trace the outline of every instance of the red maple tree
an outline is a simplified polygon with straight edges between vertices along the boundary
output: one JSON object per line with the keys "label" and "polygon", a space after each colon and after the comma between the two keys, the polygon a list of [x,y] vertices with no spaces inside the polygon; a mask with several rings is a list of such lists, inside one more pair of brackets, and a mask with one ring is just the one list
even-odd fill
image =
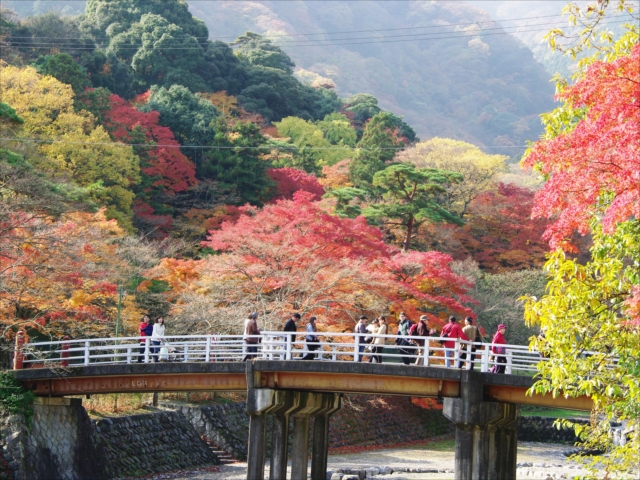
{"label": "red maple tree", "polygon": [[574,109],[584,109],[583,117],[574,127],[552,139],[539,141],[523,162],[524,167],[537,167],[549,180],[537,194],[533,216],[546,218],[558,217],[544,234],[553,248],[575,249],[568,239],[574,231],[585,234],[589,231],[589,222],[595,214],[602,212],[604,233],[613,232],[616,224],[632,217],[640,218],[640,107],[640,44],[636,44],[631,55],[622,57],[610,63],[597,62],[590,66],[582,79],[562,92],[558,97]]}
{"label": "red maple tree", "polygon": [[135,150],[141,160],[141,170],[151,181],[151,185],[146,188],[161,188],[170,194],[181,192],[196,184],[196,167],[180,150],[180,145],[169,128],[159,125],[159,113],[154,111],[147,113],[141,112],[129,104],[116,94],[110,96],[111,108],[106,115],[106,126],[115,140],[136,145]]}
{"label": "red maple tree", "polygon": [[277,184],[277,190],[272,200],[292,199],[295,192],[300,191],[305,191],[313,194],[312,200],[320,200],[325,192],[324,188],[318,181],[317,177],[301,170],[289,167],[274,169],[272,168],[267,171],[267,175]]}

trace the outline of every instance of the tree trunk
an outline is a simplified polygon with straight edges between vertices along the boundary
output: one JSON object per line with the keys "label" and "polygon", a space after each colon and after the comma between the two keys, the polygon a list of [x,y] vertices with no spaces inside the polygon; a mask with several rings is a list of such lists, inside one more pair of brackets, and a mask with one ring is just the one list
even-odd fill
{"label": "tree trunk", "polygon": [[413,215],[410,215],[409,218],[407,225],[407,234],[404,242],[403,251],[408,251],[410,247],[414,221]]}

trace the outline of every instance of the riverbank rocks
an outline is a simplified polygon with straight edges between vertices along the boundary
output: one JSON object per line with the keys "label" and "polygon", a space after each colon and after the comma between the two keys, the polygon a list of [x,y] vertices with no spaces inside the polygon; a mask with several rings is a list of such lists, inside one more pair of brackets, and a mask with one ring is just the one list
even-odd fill
{"label": "riverbank rocks", "polygon": [[[550,442],[551,443],[574,443],[580,440],[575,436],[574,429],[564,428],[559,429],[554,425],[556,418],[539,417],[535,415],[530,417],[520,417],[518,431],[518,441]],[[590,421],[583,419],[575,419],[571,421],[582,424],[588,424]]]}
{"label": "riverbank rocks", "polygon": [[102,419],[94,422],[95,436],[103,448],[110,465],[112,473],[116,477],[145,475],[201,466],[219,464],[219,460],[194,429],[189,421],[181,413],[168,411],[154,413]]}

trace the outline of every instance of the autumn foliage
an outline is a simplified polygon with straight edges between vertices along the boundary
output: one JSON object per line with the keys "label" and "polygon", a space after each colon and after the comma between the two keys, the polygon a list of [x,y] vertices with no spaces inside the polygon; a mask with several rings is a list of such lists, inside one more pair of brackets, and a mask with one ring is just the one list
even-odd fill
{"label": "autumn foliage", "polygon": [[547,218],[558,217],[544,234],[553,248],[572,248],[568,240],[575,229],[585,235],[589,230],[589,223],[594,214],[602,210],[604,217],[602,222],[605,233],[611,233],[617,224],[633,217],[640,218],[640,162],[638,157],[640,149],[640,110],[638,103],[640,96],[640,45],[636,45],[630,56],[623,56],[610,63],[597,62],[590,66],[583,78],[558,96],[572,107],[584,111],[583,116],[573,129],[569,128],[555,138],[538,142],[524,161],[525,167],[537,167],[549,180],[537,195],[533,216]]}
{"label": "autumn foliage", "polygon": [[[291,200],[280,200],[261,209],[249,206],[242,208],[243,215],[234,223],[224,223],[220,230],[212,231],[204,245],[223,254],[209,257],[197,264],[174,261],[155,270],[156,276],[192,293],[197,290],[217,304],[217,314],[232,318],[248,308],[260,307],[266,325],[272,326],[292,310],[316,313],[328,328],[350,329],[356,316],[366,313],[372,315],[403,310],[414,317],[425,311],[435,318],[442,313],[471,314],[461,303],[469,300],[465,295],[467,284],[465,280],[452,273],[449,267],[451,257],[437,252],[404,252],[383,242],[381,230],[367,224],[364,218],[349,219],[331,215],[313,201],[313,194],[299,190]],[[186,270],[199,278],[193,282],[181,282]]]}
{"label": "autumn foliage", "polygon": [[272,200],[292,199],[295,192],[300,191],[304,191],[312,194],[312,200],[320,200],[325,193],[324,189],[315,176],[304,171],[289,167],[284,168],[268,169],[267,174],[277,185],[277,190]]}
{"label": "autumn foliage", "polygon": [[175,139],[170,129],[159,124],[159,113],[154,111],[147,113],[141,112],[126,102],[117,95],[110,95],[111,107],[107,114],[107,126],[114,139],[123,143],[136,144],[142,143],[148,145],[136,148],[136,152],[141,158],[141,171],[152,179],[152,186],[156,188],[161,187],[171,194],[183,191],[197,183],[195,176],[195,165],[185,156],[180,152],[180,145]]}

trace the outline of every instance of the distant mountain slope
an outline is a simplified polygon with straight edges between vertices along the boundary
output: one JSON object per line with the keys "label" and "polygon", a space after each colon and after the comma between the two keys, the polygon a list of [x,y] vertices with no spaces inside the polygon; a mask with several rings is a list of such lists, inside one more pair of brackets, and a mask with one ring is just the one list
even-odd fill
{"label": "distant mountain slope", "polygon": [[[343,97],[361,91],[376,95],[383,107],[404,116],[422,138],[449,136],[489,146],[496,153],[520,153],[518,149],[508,148],[537,137],[540,132],[538,114],[552,108],[553,87],[549,82],[550,76],[534,58],[530,50],[510,35],[483,35],[478,28],[497,28],[489,33],[500,32],[499,28],[484,11],[462,2],[384,1],[330,1],[247,2],[235,1],[190,2],[191,11],[206,22],[212,36],[228,41],[248,30],[264,34],[276,34],[274,38],[304,71],[302,76],[313,77],[308,71],[332,79]],[[301,37],[300,33],[339,32],[430,26],[444,26],[437,30],[442,36],[464,35],[451,39],[341,45],[317,45],[322,39],[327,43],[349,43],[325,40],[330,39],[360,38],[351,42],[363,42],[362,38],[430,32],[435,30],[407,30]],[[316,46],[295,45],[301,39]],[[405,36],[385,39],[394,41],[410,38]]]}

